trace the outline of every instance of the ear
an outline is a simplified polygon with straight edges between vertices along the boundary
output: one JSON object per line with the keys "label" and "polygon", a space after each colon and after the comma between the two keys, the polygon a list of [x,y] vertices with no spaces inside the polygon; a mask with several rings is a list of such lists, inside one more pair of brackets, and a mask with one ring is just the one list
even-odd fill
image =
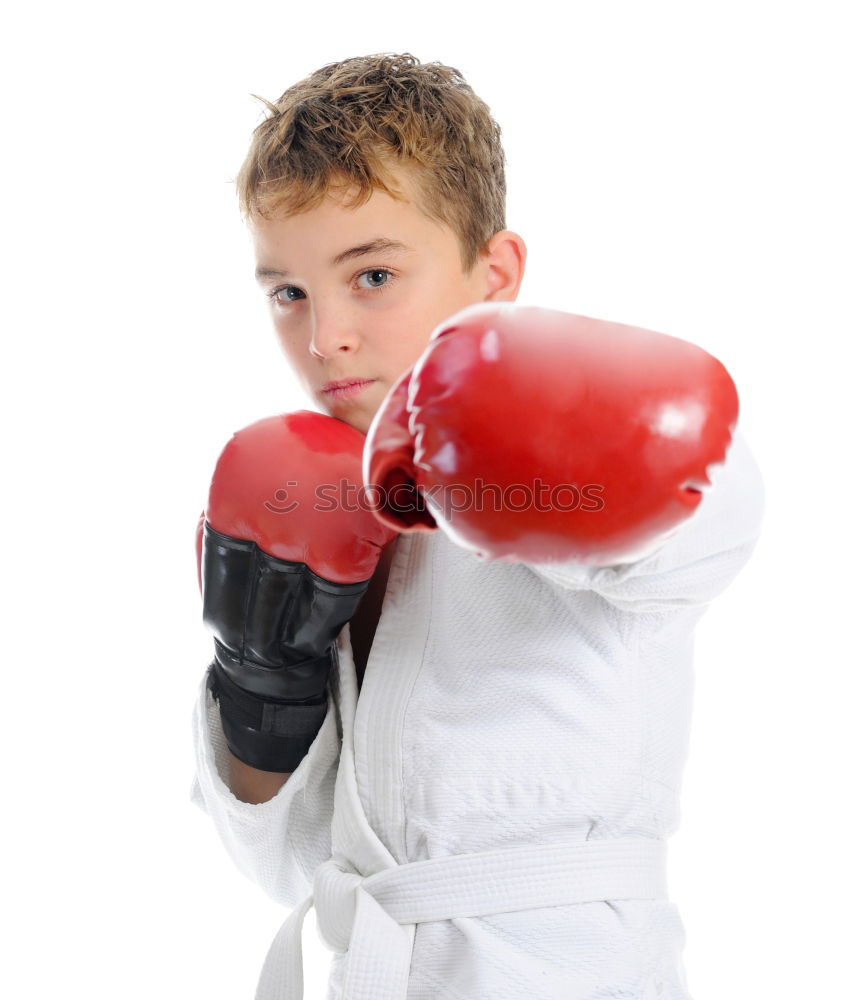
{"label": "ear", "polygon": [[483,268],[486,285],[485,301],[497,301],[512,302],[517,298],[523,277],[526,263],[527,249],[523,239],[515,232],[503,230],[493,236],[489,242],[487,254],[481,256],[480,263]]}

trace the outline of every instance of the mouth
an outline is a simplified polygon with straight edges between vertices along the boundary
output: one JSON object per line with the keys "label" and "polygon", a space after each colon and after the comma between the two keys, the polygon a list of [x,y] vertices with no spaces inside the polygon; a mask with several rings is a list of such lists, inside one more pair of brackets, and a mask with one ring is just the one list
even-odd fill
{"label": "mouth", "polygon": [[331,400],[344,399],[357,395],[375,382],[371,379],[355,378],[346,379],[330,382],[321,387],[320,392],[326,399]]}

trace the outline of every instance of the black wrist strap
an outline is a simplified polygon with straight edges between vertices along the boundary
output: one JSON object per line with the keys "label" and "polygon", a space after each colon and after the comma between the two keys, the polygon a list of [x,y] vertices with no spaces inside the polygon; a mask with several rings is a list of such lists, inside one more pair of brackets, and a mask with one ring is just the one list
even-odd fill
{"label": "black wrist strap", "polygon": [[219,704],[222,727],[231,751],[239,760],[257,769],[276,772],[290,772],[295,769],[306,754],[321,727],[327,713],[328,703],[327,695],[293,704],[269,701],[252,696],[233,682],[215,659],[208,670],[207,687]]}

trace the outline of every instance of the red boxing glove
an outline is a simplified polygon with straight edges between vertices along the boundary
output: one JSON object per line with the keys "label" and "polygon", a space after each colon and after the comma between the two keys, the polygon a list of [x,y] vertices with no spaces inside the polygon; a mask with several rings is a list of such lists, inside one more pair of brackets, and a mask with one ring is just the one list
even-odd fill
{"label": "red boxing glove", "polygon": [[385,546],[396,534],[379,522],[365,505],[361,479],[363,435],[342,421],[320,414],[304,411],[260,420],[234,435],[219,457],[212,481],[202,532],[201,567],[204,619],[215,637],[215,658],[209,672],[209,688],[219,702],[224,732],[233,755],[253,767],[270,771],[292,772],[308,750],[327,712],[326,690],[335,638],[355,611]]}
{"label": "red boxing glove", "polygon": [[[367,435],[364,457],[365,482],[379,518],[397,530],[421,530],[435,523],[459,544],[488,559],[542,563],[575,559],[595,566],[637,559],[654,548],[694,512],[710,482],[709,467],[724,461],[738,414],[738,393],[724,366],[697,345],[657,332],[540,308],[484,303],[464,309],[436,328],[426,352],[383,402]],[[430,516],[419,513],[413,490],[422,496]]]}
{"label": "red boxing glove", "polygon": [[356,584],[371,578],[384,547],[396,534],[381,525],[365,505],[360,469],[365,436],[341,420],[305,410],[261,419],[234,435],[219,457],[212,480],[205,519],[212,530],[253,542],[263,551],[283,561],[306,564],[317,576],[336,584]]}
{"label": "red boxing glove", "polygon": [[364,454],[364,479],[368,503],[382,522],[397,531],[420,530],[437,530],[437,521],[430,514],[417,488],[417,475],[414,460],[415,443],[408,426],[409,414],[407,406],[408,388],[414,370],[412,367],[391,389],[378,410],[367,436]]}

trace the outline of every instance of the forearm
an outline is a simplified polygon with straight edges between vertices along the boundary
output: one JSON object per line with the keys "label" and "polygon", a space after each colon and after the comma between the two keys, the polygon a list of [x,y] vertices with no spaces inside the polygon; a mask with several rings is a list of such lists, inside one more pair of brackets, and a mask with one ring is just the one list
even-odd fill
{"label": "forearm", "polygon": [[273,798],[285,784],[291,773],[263,771],[252,767],[241,761],[230,752],[229,759],[229,787],[234,796],[241,801],[252,804],[261,804]]}

